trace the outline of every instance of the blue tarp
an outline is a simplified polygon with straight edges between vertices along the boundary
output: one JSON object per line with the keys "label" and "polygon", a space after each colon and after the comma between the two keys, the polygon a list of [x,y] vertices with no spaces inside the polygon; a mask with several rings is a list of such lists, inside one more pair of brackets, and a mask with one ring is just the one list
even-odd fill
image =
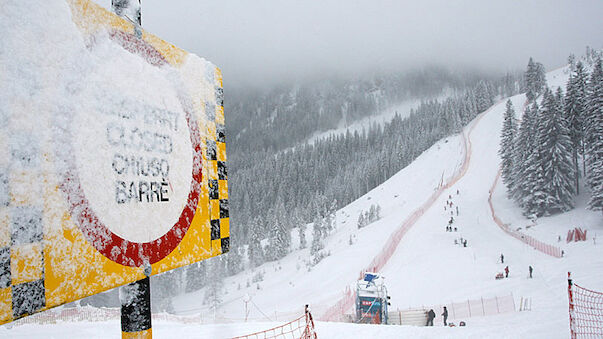
{"label": "blue tarp", "polygon": [[365,281],[370,282],[379,276],[375,274],[365,273],[364,280]]}

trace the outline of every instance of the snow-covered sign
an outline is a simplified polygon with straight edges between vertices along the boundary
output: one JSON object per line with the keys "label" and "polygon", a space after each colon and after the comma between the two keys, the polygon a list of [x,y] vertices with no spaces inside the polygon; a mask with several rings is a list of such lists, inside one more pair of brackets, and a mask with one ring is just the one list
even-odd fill
{"label": "snow-covered sign", "polygon": [[[222,80],[220,70],[210,63],[135,27],[130,23],[86,0],[53,0],[40,5],[8,5],[6,17],[1,17],[14,31],[7,45],[10,50],[6,75],[0,79],[1,98],[9,112],[2,117],[0,194],[0,241],[0,324],[24,316],[143,278],[146,273],[156,274],[227,252],[229,248],[229,227]],[[43,19],[44,14],[53,17],[52,23]]]}

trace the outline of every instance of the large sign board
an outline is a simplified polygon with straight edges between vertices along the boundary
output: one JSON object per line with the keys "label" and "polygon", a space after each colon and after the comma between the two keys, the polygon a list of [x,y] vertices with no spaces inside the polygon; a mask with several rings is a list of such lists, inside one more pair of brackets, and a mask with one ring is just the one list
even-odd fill
{"label": "large sign board", "polygon": [[[70,96],[60,111],[36,113],[39,119],[32,128],[33,121],[26,121],[28,106],[13,106],[5,131],[6,139],[0,150],[8,158],[0,177],[0,281],[0,324],[144,278],[146,273],[157,274],[227,252],[229,248],[229,226],[222,81],[220,70],[210,63],[145,32],[88,0],[66,0],[73,24],[82,36],[82,52],[76,59],[80,65],[64,70],[65,74],[39,76],[55,76],[58,88],[64,87]],[[35,132],[40,129],[51,131],[40,138]],[[71,73],[79,74],[70,80]]]}

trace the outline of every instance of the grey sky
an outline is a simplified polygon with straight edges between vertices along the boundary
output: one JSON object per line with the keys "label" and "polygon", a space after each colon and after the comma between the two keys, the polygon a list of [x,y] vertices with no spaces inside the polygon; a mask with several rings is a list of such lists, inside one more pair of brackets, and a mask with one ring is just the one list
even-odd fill
{"label": "grey sky", "polygon": [[[285,79],[319,75],[323,72],[353,74],[382,70],[419,68],[427,64],[439,64],[450,67],[476,65],[481,69],[501,71],[524,68],[530,55],[550,68],[561,65],[570,53],[582,54],[586,45],[596,48],[603,48],[603,0],[542,1],[432,0],[428,1],[342,0],[226,0],[217,1],[142,0],[143,27],[166,40],[212,61],[223,70],[225,82],[237,83],[246,82],[272,83]],[[111,0],[94,0],[108,8]]]}

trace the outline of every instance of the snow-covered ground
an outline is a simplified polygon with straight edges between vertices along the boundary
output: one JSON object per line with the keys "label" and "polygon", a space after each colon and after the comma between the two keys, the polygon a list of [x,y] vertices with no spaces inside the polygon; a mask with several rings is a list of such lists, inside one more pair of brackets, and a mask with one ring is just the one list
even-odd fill
{"label": "snow-covered ground", "polygon": [[[504,105],[503,100],[470,124],[464,132],[471,144],[468,168],[464,176],[434,203],[404,237],[395,254],[383,270],[389,288],[393,310],[512,294],[517,298],[526,297],[532,300],[531,311],[464,319],[469,325],[463,329],[442,327],[436,317],[436,327],[383,326],[317,322],[317,330],[321,338],[376,337],[380,338],[419,337],[459,337],[562,338],[568,335],[567,271],[572,271],[578,284],[597,290],[603,290],[603,246],[592,241],[568,244],[556,242],[557,236],[578,225],[587,229],[590,235],[603,232],[603,224],[600,214],[584,210],[585,196],[578,197],[576,209],[561,215],[539,219],[527,232],[546,242],[563,247],[567,255],[561,259],[550,257],[535,250],[506,234],[492,221],[487,200],[490,188],[497,174],[499,160],[497,152]],[[310,303],[317,317],[340,297],[343,290],[358,277],[358,272],[372,260],[388,237],[408,214],[424,202],[444,178],[444,183],[460,166],[464,157],[461,137],[457,136],[440,141],[409,166],[369,193],[337,212],[337,228],[327,239],[326,249],[332,254],[309,271],[304,262],[309,255],[307,249],[296,251],[280,261],[263,265],[255,270],[265,272],[263,282],[245,287],[255,272],[245,272],[225,280],[227,293],[216,317],[202,304],[203,290],[175,299],[176,312],[184,314],[202,314],[203,325],[186,325],[159,321],[154,324],[156,337],[228,337],[270,328],[300,315],[303,304]],[[13,337],[60,336],[70,333],[77,337],[108,336],[120,329],[116,320],[103,323],[64,323],[60,325],[26,325],[0,329],[0,334]],[[531,224],[506,197],[504,188],[500,182],[493,193],[493,203],[500,217],[515,228]],[[360,230],[356,228],[357,214],[376,203],[382,206],[382,219]],[[443,207],[450,194],[459,211],[454,224],[459,229],[457,233],[443,231],[450,214]],[[563,85],[568,77],[561,68],[548,74],[549,86]],[[510,278],[494,281],[494,275],[506,266],[510,266]],[[526,99],[522,94],[511,98],[518,112]],[[467,249],[454,244],[454,239],[462,236],[469,241]],[[246,294],[250,296],[248,323],[244,323]],[[534,279],[528,279],[528,265],[534,266]],[[505,264],[498,263],[501,252],[505,255]],[[355,242],[349,246],[350,235]]]}
{"label": "snow-covered ground", "polygon": [[[469,324],[464,328],[444,328],[436,317],[436,327],[383,326],[317,322],[317,330],[321,338],[376,337],[380,338],[419,337],[459,337],[562,338],[568,335],[567,271],[572,271],[576,282],[592,289],[603,290],[603,244],[594,244],[590,235],[603,233],[603,222],[600,214],[585,210],[585,196],[578,197],[576,209],[564,214],[540,219],[526,232],[546,242],[561,246],[567,254],[561,259],[550,257],[535,250],[506,234],[492,221],[487,200],[490,188],[497,174],[499,161],[497,153],[505,101],[501,101],[471,123],[464,132],[471,144],[468,170],[463,177],[434,203],[404,237],[395,254],[382,271],[388,284],[393,310],[439,304],[476,298],[509,295],[532,298],[532,311],[463,319]],[[225,280],[226,295],[215,317],[202,302],[204,290],[181,296],[175,300],[176,312],[183,314],[202,314],[203,324],[189,325],[158,321],[153,329],[157,337],[227,337],[269,328],[299,316],[303,304],[310,303],[317,318],[340,297],[344,289],[357,278],[359,270],[367,266],[402,220],[429,197],[444,178],[444,182],[461,166],[464,155],[461,136],[454,136],[438,142],[409,166],[369,193],[337,212],[336,229],[326,240],[330,255],[309,271],[304,262],[309,256],[308,249],[295,251],[281,261],[265,264],[255,270],[265,272],[263,282],[245,287],[255,272],[245,272]],[[0,327],[0,337],[61,337],[68,333],[74,337],[105,337],[119,332],[118,321]],[[493,194],[493,202],[498,214],[514,228],[531,224],[506,197],[504,187],[499,183]],[[382,206],[382,219],[360,230],[356,226],[357,215],[376,203]],[[577,225],[589,231],[589,242],[568,244],[556,242],[558,235],[563,235]],[[450,194],[460,213],[453,224],[459,228],[457,233],[445,232],[444,228],[450,215],[443,207]],[[567,77],[562,69],[548,74],[550,86],[564,85]],[[496,281],[493,276],[505,267],[498,261],[501,253],[505,254],[505,264],[510,266],[510,278]],[[522,94],[511,98],[518,112],[526,99]],[[469,241],[467,249],[454,244],[454,239],[462,236]],[[246,294],[250,296],[248,323],[244,323]],[[534,279],[528,279],[528,265],[534,266]],[[350,235],[354,243],[349,245]]]}
{"label": "snow-covered ground", "polygon": [[[585,210],[585,196],[578,197],[575,209],[565,214],[540,219],[525,232],[543,241],[562,247],[567,255],[560,260],[543,254],[504,233],[491,219],[488,202],[489,190],[495,179],[500,161],[497,153],[504,109],[504,99],[468,125],[462,133],[471,145],[467,171],[454,186],[442,194],[405,235],[394,255],[381,272],[386,278],[393,310],[512,294],[517,298],[527,297],[532,299],[531,311],[464,319],[469,326],[452,328],[443,327],[438,314],[435,327],[386,326],[317,322],[319,338],[350,338],[354,337],[387,338],[413,337],[420,338],[444,337],[461,338],[496,337],[523,338],[563,338],[568,336],[567,272],[572,271],[576,282],[585,287],[603,291],[603,243],[593,243],[592,234],[603,235],[603,219],[600,214]],[[201,314],[201,324],[184,324],[167,321],[155,321],[153,331],[157,338],[224,338],[270,328],[299,316],[305,303],[311,305],[314,315],[318,317],[341,297],[344,290],[356,280],[360,271],[367,266],[404,219],[425,202],[439,186],[453,176],[461,166],[465,157],[462,136],[456,135],[438,142],[407,167],[378,187],[337,212],[335,231],[325,239],[328,256],[310,270],[306,264],[309,256],[309,249],[297,250],[278,262],[269,263],[226,279],[223,302],[215,314],[203,302],[204,290],[180,296],[174,300],[175,311],[180,314]],[[37,324],[0,326],[0,337],[21,338],[44,337],[102,338],[119,335],[119,320],[100,322],[67,322],[43,325]],[[493,203],[500,217],[515,228],[532,224],[506,196],[504,187],[499,183],[493,194]],[[369,209],[372,204],[380,204],[382,219],[359,230],[356,225],[358,214]],[[588,229],[588,242],[567,244],[557,242],[558,235],[564,237],[567,230],[577,226]],[[443,209],[448,196],[459,209],[454,224],[459,232],[444,232],[451,211]],[[559,69],[548,74],[549,87],[565,86],[567,70]],[[494,275],[502,270],[509,264],[510,278],[494,281]],[[519,95],[512,98],[516,111],[520,112],[526,97]],[[263,282],[247,284],[258,271],[264,273]],[[462,236],[469,241],[466,248],[454,244],[454,239]],[[245,322],[245,301],[249,301],[249,322]],[[534,279],[528,279],[528,265],[534,266]],[[501,252],[505,257],[505,264],[498,263]]]}

